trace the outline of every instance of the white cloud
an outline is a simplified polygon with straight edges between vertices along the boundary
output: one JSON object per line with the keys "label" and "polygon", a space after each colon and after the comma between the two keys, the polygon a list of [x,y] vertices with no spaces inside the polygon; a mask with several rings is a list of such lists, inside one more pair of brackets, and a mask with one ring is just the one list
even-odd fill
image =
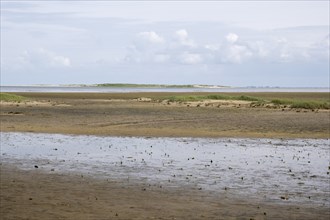
{"label": "white cloud", "polygon": [[237,42],[238,38],[239,38],[238,35],[237,35],[233,33],[229,33],[226,37],[226,39],[229,43],[233,43]]}
{"label": "white cloud", "polygon": [[174,32],[175,38],[166,39],[160,36],[155,31],[143,32],[137,34],[138,39],[131,48],[124,60],[137,63],[165,63],[172,64],[176,63],[193,65],[204,64],[224,64],[228,63],[239,64],[254,60],[258,62],[270,63],[277,62],[291,63],[297,61],[309,61],[324,60],[324,57],[329,57],[329,35],[323,37],[316,43],[301,45],[301,41],[294,41],[294,39],[289,39],[283,36],[271,36],[262,39],[258,38],[247,38],[244,34],[241,39],[236,33],[230,33],[223,36],[224,41],[218,42],[205,42],[200,45],[196,44],[185,29],[181,29]]}
{"label": "white cloud", "polygon": [[71,66],[71,62],[69,58],[67,57],[58,55],[51,51],[47,50],[43,48],[38,48],[40,49],[29,51],[24,51],[19,57],[19,61],[20,61],[22,65],[36,66],[53,67],[69,67]]}
{"label": "white cloud", "polygon": [[[141,56],[141,55],[146,56],[144,55],[149,54],[148,56],[157,52],[163,49],[166,43],[165,39],[155,32],[153,31],[147,31],[143,32],[138,33],[133,41],[133,45],[129,46],[130,53],[133,54]],[[142,59],[139,58],[138,60],[145,60],[144,58]]]}
{"label": "white cloud", "polygon": [[188,34],[186,30],[185,29],[181,29],[181,30],[176,31],[176,33],[175,33],[180,40],[184,40],[188,38]]}
{"label": "white cloud", "polygon": [[68,57],[58,56],[54,56],[52,59],[52,64],[55,65],[65,66],[67,67],[71,66],[71,62],[69,58]]}
{"label": "white cloud", "polygon": [[181,45],[190,47],[194,47],[196,46],[195,42],[191,39],[189,38],[188,33],[185,29],[182,29],[175,32],[175,34],[176,38],[179,42]]}
{"label": "white cloud", "polygon": [[140,32],[138,35],[140,38],[148,41],[152,43],[164,43],[164,39],[158,35],[158,34],[153,31],[148,31],[150,32]]}
{"label": "white cloud", "polygon": [[200,54],[195,53],[191,53],[185,52],[179,56],[181,63],[186,64],[198,64],[202,62],[203,60]]}
{"label": "white cloud", "polygon": [[[125,59],[126,61],[138,63],[163,63],[174,62],[191,65],[211,63],[241,63],[252,57],[256,52],[249,47],[247,42],[243,42],[237,43],[238,35],[231,33],[225,36],[227,40],[221,44],[219,43],[206,44],[203,46],[198,47],[196,43],[190,38],[188,33],[184,28],[175,32],[176,38],[169,41],[167,41],[154,32],[142,32],[138,34],[139,38],[147,39],[148,44],[145,43],[141,44],[135,42],[134,46],[130,50]],[[260,44],[257,52],[264,54],[265,56],[266,53]],[[158,43],[162,42],[161,46],[155,45],[153,44],[157,42]]]}
{"label": "white cloud", "polygon": [[246,59],[252,56],[253,54],[246,46],[240,45],[230,45],[225,52],[225,54],[223,54],[223,57],[224,61],[234,63],[241,63]]}

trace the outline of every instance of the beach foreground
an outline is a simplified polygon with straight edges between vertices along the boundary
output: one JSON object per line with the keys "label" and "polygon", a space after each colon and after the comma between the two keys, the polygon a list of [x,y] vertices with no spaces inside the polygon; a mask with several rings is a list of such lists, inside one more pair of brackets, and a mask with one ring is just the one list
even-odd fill
{"label": "beach foreground", "polygon": [[120,182],[92,179],[75,175],[46,174],[39,171],[23,171],[9,166],[1,165],[1,219],[106,219],[328,219],[329,215],[327,208],[302,208],[297,205],[259,204],[244,198],[234,200],[228,199],[222,194],[212,197],[203,192],[182,189],[178,190],[167,190],[161,189],[143,190],[143,186],[130,186]]}

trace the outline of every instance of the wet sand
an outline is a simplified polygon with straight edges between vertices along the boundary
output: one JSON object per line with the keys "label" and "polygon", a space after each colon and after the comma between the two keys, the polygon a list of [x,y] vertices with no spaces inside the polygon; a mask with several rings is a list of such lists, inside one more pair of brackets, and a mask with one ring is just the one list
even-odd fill
{"label": "wet sand", "polygon": [[[329,138],[329,110],[316,111],[297,109],[253,108],[236,103],[217,105],[188,106],[182,103],[169,104],[137,99],[148,95],[146,94],[44,94],[24,93],[31,101],[19,103],[1,103],[0,113],[1,117],[0,131],[59,133],[74,134],[91,134],[108,136],[203,137],[243,137],[292,138]],[[19,165],[20,160],[13,163],[1,163],[1,206],[0,213],[1,219],[330,219],[329,205],[321,206],[313,204],[295,204],[284,198],[283,202],[262,202],[249,197],[231,197],[225,192],[212,192],[183,186],[178,188],[157,187],[143,183],[122,181],[114,178],[101,179],[85,176],[76,172],[68,173],[46,172],[42,169],[22,170]],[[42,157],[39,162],[44,163]]]}
{"label": "wet sand", "polygon": [[248,198],[234,199],[226,198],[225,193],[209,194],[205,192],[182,188],[177,190],[153,188],[135,184],[127,184],[110,180],[91,179],[80,175],[46,174],[38,170],[30,171],[22,171],[11,166],[1,165],[1,219],[108,219],[328,219],[330,214],[328,208],[303,207],[292,204],[287,205],[260,203]]}

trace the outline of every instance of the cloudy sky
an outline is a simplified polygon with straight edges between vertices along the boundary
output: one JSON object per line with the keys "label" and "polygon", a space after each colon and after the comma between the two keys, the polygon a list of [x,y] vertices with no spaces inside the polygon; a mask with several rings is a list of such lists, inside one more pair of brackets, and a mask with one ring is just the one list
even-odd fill
{"label": "cloudy sky", "polygon": [[130,83],[185,84],[204,84],[238,86],[284,86],[303,87],[310,86],[329,87],[329,1],[146,1],[9,1],[1,0],[1,85],[58,84]]}

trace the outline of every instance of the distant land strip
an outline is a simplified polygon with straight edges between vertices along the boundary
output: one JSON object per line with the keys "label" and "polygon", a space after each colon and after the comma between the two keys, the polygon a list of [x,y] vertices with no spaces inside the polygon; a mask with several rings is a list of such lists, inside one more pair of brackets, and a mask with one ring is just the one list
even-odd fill
{"label": "distant land strip", "polygon": [[[158,84],[134,84],[116,83],[105,83],[101,84],[97,84],[91,85],[89,86],[106,87],[112,87],[121,88],[125,87],[132,88],[230,88],[229,86],[213,85],[199,85],[195,84],[177,85]],[[88,86],[87,84],[86,86]]]}

